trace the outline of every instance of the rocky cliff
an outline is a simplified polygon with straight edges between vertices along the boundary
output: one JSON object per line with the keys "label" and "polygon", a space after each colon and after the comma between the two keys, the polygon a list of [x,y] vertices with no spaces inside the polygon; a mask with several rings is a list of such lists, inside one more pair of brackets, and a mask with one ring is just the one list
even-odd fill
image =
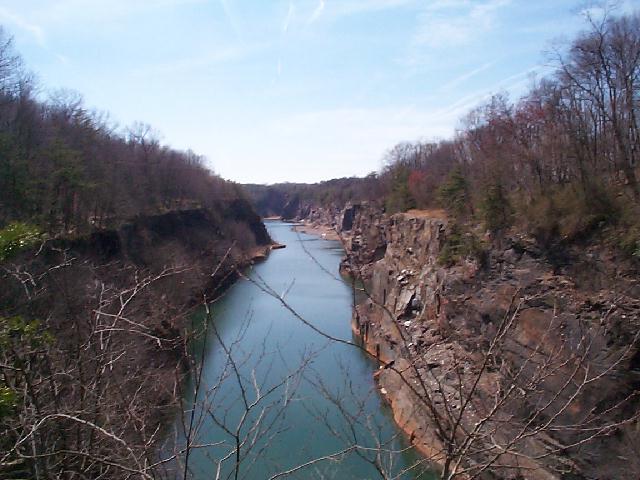
{"label": "rocky cliff", "polygon": [[487,240],[482,255],[453,262],[443,261],[443,254],[450,246],[454,230],[443,212],[413,212],[389,216],[367,205],[351,206],[332,220],[343,240],[347,253],[342,269],[364,279],[368,298],[354,310],[353,329],[361,336],[367,349],[382,362],[376,376],[382,393],[392,407],[396,421],[425,456],[450,474],[496,478],[558,479],[563,478],[639,478],[637,418],[640,359],[637,339],[640,322],[640,286],[637,267],[599,245],[558,245],[553,252],[540,248],[533,240],[513,234],[498,242]]}

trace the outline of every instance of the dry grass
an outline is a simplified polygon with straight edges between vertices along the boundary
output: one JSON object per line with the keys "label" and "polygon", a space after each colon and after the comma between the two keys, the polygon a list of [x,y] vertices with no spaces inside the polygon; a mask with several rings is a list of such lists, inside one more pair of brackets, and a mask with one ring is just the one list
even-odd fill
{"label": "dry grass", "polygon": [[431,218],[443,220],[447,220],[448,216],[445,210],[434,208],[429,209],[411,209],[403,214],[410,217],[419,218]]}

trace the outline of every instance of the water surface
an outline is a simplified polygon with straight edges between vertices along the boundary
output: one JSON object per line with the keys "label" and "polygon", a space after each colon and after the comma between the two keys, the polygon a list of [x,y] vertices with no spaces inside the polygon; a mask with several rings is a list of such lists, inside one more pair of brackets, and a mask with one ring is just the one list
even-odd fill
{"label": "water surface", "polygon": [[[196,442],[206,446],[192,451],[189,461],[190,472],[198,479],[227,478],[266,479],[304,464],[309,465],[281,478],[308,479],[354,479],[381,478],[378,468],[407,479],[418,477],[415,469],[402,473],[419,460],[407,446],[375,388],[372,375],[377,365],[358,348],[331,340],[327,336],[353,343],[350,325],[353,297],[352,285],[337,272],[343,251],[339,243],[292,231],[290,223],[266,222],[273,240],[287,245],[286,249],[273,251],[267,260],[246,272],[248,279],[241,279],[213,307],[205,345],[194,345],[204,350],[204,370],[193,422]],[[238,442],[241,446],[239,456],[235,452]],[[186,402],[193,404],[193,392]]]}

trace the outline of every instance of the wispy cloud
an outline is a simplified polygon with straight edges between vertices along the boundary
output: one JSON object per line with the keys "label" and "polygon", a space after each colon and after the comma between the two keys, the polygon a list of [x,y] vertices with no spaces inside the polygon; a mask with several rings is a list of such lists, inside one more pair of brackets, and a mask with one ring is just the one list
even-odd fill
{"label": "wispy cloud", "polygon": [[0,21],[7,22],[24,31],[31,35],[39,45],[44,46],[46,45],[46,40],[43,28],[38,25],[28,22],[18,15],[0,6]]}
{"label": "wispy cloud", "polygon": [[318,5],[313,12],[310,18],[308,23],[312,24],[318,20],[322,14],[325,8],[325,0],[319,0],[319,4]]}
{"label": "wispy cloud", "polygon": [[466,45],[475,40],[478,36],[491,30],[495,27],[496,17],[500,9],[510,4],[512,0],[488,0],[482,1],[440,0],[429,5],[420,16],[420,25],[414,39],[414,44],[434,48]]}
{"label": "wispy cloud", "polygon": [[295,6],[292,0],[290,0],[288,9],[287,14],[283,23],[282,28],[282,33],[285,34],[288,32],[292,21],[295,15]]}
{"label": "wispy cloud", "polygon": [[133,71],[134,76],[142,77],[181,73],[186,73],[206,68],[213,65],[241,60],[252,54],[263,50],[267,45],[255,45],[247,47],[225,47],[214,49],[207,54],[189,58],[181,58],[166,62],[144,66]]}
{"label": "wispy cloud", "polygon": [[531,82],[531,77],[537,73],[543,72],[543,67],[539,66],[535,66],[509,76],[496,83],[480,89],[465,95],[453,103],[443,108],[438,110],[435,114],[440,117],[451,119],[459,121],[474,108],[491,98],[492,95],[501,92],[506,92],[515,97],[521,95],[526,86]]}
{"label": "wispy cloud", "polygon": [[580,15],[586,19],[591,19],[596,22],[603,20],[607,16],[612,14],[617,15],[626,15],[632,13],[638,9],[637,0],[604,0],[597,3],[588,3],[578,10]]}
{"label": "wispy cloud", "polygon": [[311,14],[308,21],[309,24],[315,23],[320,17],[325,16],[333,19],[354,15],[375,12],[416,5],[420,5],[420,0],[335,0],[327,4],[326,0],[319,0],[318,4]]}
{"label": "wispy cloud", "polygon": [[[423,6],[417,18],[417,25],[407,49],[404,55],[398,58],[400,64],[407,67],[422,67],[428,65],[432,65],[433,59],[443,52],[451,52],[455,48],[466,47],[484,41],[500,25],[498,18],[504,8],[510,4],[512,0],[436,0]],[[464,54],[457,50],[455,58],[460,58]]]}
{"label": "wispy cloud", "polygon": [[231,0],[219,0],[222,7],[225,15],[234,32],[238,38],[242,38],[242,31],[239,24],[238,20],[235,14],[231,5]]}
{"label": "wispy cloud", "polygon": [[133,15],[140,15],[151,12],[157,12],[161,10],[203,3],[207,0],[89,0],[31,0],[23,2],[16,1],[12,3],[17,5],[12,9],[21,11],[24,16],[38,19],[39,24],[45,27],[52,26],[76,25],[83,22],[87,22],[112,20]]}
{"label": "wispy cloud", "polygon": [[459,76],[448,82],[441,89],[441,91],[446,92],[451,91],[464,83],[471,78],[487,70],[492,67],[496,63],[493,61],[485,63],[484,64],[474,69]]}
{"label": "wispy cloud", "polygon": [[350,14],[364,13],[392,9],[414,5],[419,5],[423,3],[415,0],[345,0],[332,4],[332,10],[339,14],[345,15]]}
{"label": "wispy cloud", "polygon": [[61,64],[65,65],[69,65],[70,64],[70,60],[65,55],[59,54],[55,54],[55,56]]}

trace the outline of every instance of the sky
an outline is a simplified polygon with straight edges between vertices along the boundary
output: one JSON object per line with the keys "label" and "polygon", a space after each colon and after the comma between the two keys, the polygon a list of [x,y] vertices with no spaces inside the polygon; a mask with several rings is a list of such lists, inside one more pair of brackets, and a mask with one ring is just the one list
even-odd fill
{"label": "sky", "polygon": [[[547,53],[585,28],[583,11],[599,12],[592,4],[573,0],[0,0],[0,22],[37,80],[43,98],[63,87],[81,93],[87,106],[107,113],[123,129],[137,121],[153,125],[163,143],[179,149],[190,149],[206,157],[208,167],[225,178],[243,183],[310,182],[368,173],[380,169],[386,151],[401,141],[428,141],[451,137],[465,114],[494,93],[507,91],[514,100],[528,89],[533,79],[549,73],[552,65]],[[626,12],[640,7],[640,0],[620,0],[617,11]]]}

